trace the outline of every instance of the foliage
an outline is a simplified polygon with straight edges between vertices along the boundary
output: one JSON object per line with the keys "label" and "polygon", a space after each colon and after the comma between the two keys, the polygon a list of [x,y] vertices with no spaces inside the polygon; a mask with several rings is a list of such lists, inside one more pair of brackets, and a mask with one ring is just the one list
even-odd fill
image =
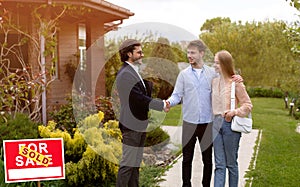
{"label": "foliage", "polygon": [[120,40],[119,42],[115,42],[114,40],[110,40],[106,39],[105,42],[106,47],[105,48],[105,74],[106,80],[105,78],[106,95],[109,96],[111,95],[111,91],[115,81],[117,74],[118,71],[121,67],[123,63],[120,60],[118,49],[120,44]]}
{"label": "foliage", "polygon": [[100,126],[101,122],[104,117],[103,111],[95,114],[87,116],[87,117],[78,123],[78,127],[74,130],[75,132],[73,137],[67,132],[56,128],[56,123],[52,121],[49,122],[47,126],[39,126],[40,135],[45,138],[63,137],[64,143],[65,156],[66,168],[66,177],[67,175],[66,183],[70,186],[100,186],[104,184],[107,185],[113,184],[115,180],[118,168],[116,164],[120,158],[121,154],[121,133],[118,127],[118,122],[111,120]]}
{"label": "foliage", "polygon": [[74,134],[73,137],[65,130],[64,131],[55,128],[57,124],[53,121],[49,121],[46,127],[42,125],[38,127],[39,135],[44,138],[63,138],[64,142],[64,148],[65,162],[76,162],[81,159],[82,155],[85,151],[87,146],[84,139],[78,130],[76,129]]}
{"label": "foliage", "polygon": [[224,23],[231,23],[231,22],[230,18],[226,17],[228,18],[215,17],[217,18],[214,18],[207,20],[206,21],[201,27],[200,29],[201,31],[210,32],[214,32],[215,28],[216,26],[217,28],[219,24],[220,25]]}
{"label": "foliage", "polygon": [[[132,38],[141,41],[143,48],[144,57],[143,64],[141,67],[141,73],[143,77],[154,81],[154,90],[153,96],[159,96],[160,98],[164,98],[166,94],[170,92],[170,88],[174,85],[178,73],[177,62],[183,61],[187,61],[184,49],[179,43],[171,43],[165,38],[158,38],[155,34],[151,33],[144,33],[141,37],[137,37],[125,36],[124,38],[110,39],[105,39],[105,57],[106,65],[105,63],[106,83],[106,96],[113,96],[113,88],[117,73],[123,63],[120,60],[118,52],[118,48],[122,41],[128,38]],[[168,74],[165,74],[167,70]],[[166,88],[166,91],[163,90]]]}
{"label": "foliage", "polygon": [[10,115],[14,116],[18,113],[28,113],[31,119],[38,119],[39,113],[39,109],[40,109],[38,105],[39,101],[37,100],[42,89],[41,84],[42,86],[42,77],[40,76],[31,77],[30,73],[29,73],[28,69],[24,68],[23,70],[19,69],[15,70],[15,72],[9,71],[9,67],[6,67],[5,64],[1,64],[0,71],[0,92],[2,96],[0,102],[0,107],[2,111]]}
{"label": "foliage", "polygon": [[166,170],[165,168],[158,166],[149,166],[145,167],[141,167],[140,178],[139,182],[139,186],[144,187],[158,187],[158,184],[164,180],[165,179],[162,179],[158,176],[162,176]]}
{"label": "foliage", "polygon": [[55,110],[50,112],[50,116],[55,123],[56,123],[56,127],[54,128],[57,128],[61,130],[67,130],[72,136],[74,132],[74,128],[76,128],[76,124],[77,124],[73,113],[73,109],[72,102],[70,98],[67,98],[67,103],[63,105],[60,106],[58,111]]}
{"label": "foliage", "polygon": [[66,165],[66,170],[67,180],[68,186],[72,186],[73,187],[77,186],[79,187],[84,186],[86,187],[91,186],[89,187],[98,186],[108,186],[112,185],[115,181],[117,172],[117,166],[109,162],[100,155],[98,154],[89,147],[87,147],[87,149],[84,154],[80,161],[76,163],[68,162]]}
{"label": "foliage", "polygon": [[100,97],[96,98],[95,105],[97,109],[97,111],[102,111],[104,112],[104,116],[103,123],[104,123],[110,120],[115,120],[116,118],[113,108],[111,100],[113,99],[110,97],[98,96]]}
{"label": "foliage", "polygon": [[152,149],[159,149],[161,148],[168,143],[169,143],[170,137],[168,133],[161,128],[161,126],[164,120],[166,113],[164,112],[154,110],[150,110],[149,113],[149,124],[147,128],[146,138],[145,143],[145,147],[152,146]]}
{"label": "foliage", "polygon": [[159,146],[161,146],[166,145],[169,141],[170,137],[168,133],[164,131],[161,127],[155,127],[154,125],[154,128],[150,128],[146,135],[145,147],[158,145],[161,144],[163,144]]}
{"label": "foliage", "polygon": [[[31,120],[28,115],[20,113],[16,113],[14,116],[6,115],[6,113],[4,118],[0,119],[0,138],[2,143],[3,141],[4,140],[8,140],[27,139],[37,139],[38,137],[38,131],[37,129],[39,124]],[[1,143],[0,148],[0,186],[7,187],[37,187],[36,182],[14,183],[16,184],[10,183],[12,184],[5,184],[5,173],[4,169],[3,152],[3,146]],[[9,156],[11,155],[6,155]]]}
{"label": "foliage", "polygon": [[246,89],[248,90],[247,91],[250,97],[261,97],[278,98],[283,98],[284,96],[284,95],[283,91],[277,88],[272,88],[256,87],[250,87]]}
{"label": "foliage", "polygon": [[[67,130],[71,135],[71,137],[74,133],[74,128],[76,128],[76,124],[83,119],[88,116],[88,115],[97,111],[89,101],[91,100],[90,98],[86,96],[73,94],[71,99],[71,97],[67,96],[66,99],[67,103],[62,105],[57,109],[59,110],[54,110],[50,112],[50,116],[52,120],[56,122],[56,128],[63,130]],[[108,108],[100,108],[105,110],[107,109],[108,111]],[[100,104],[98,103],[98,105],[102,105]]]}
{"label": "foliage", "polygon": [[[0,94],[4,97],[1,97],[0,104],[1,111],[13,115],[18,112],[24,113],[28,113],[31,119],[37,121],[41,121],[41,95],[56,78],[57,55],[57,33],[59,29],[58,25],[59,21],[63,16],[68,15],[74,17],[92,11],[84,6],[76,6],[65,4],[58,4],[54,3],[44,4],[35,4],[24,2],[19,2],[15,4],[17,6],[6,6],[6,2],[1,2],[0,5],[0,55]],[[19,8],[21,13],[26,9],[30,10],[29,14],[32,25],[28,26],[21,25],[22,19],[22,14],[16,13],[15,8]],[[53,8],[55,9],[55,13],[50,16],[47,12]]]}
{"label": "foliage", "polygon": [[294,7],[298,10],[300,10],[300,1],[298,0],[285,0],[290,3],[290,5]]}
{"label": "foliage", "polygon": [[[299,55],[300,53],[300,21],[298,20],[291,25],[292,26],[287,26],[285,31],[286,31],[287,34],[289,39],[293,44],[293,47],[291,49],[293,52]],[[285,0],[291,4],[289,5],[295,8],[299,11],[300,11],[300,1],[298,0]],[[298,14],[298,15],[300,19],[300,14]]]}
{"label": "foliage", "polygon": [[[16,113],[15,117],[8,115],[5,116],[5,121],[4,119],[0,119],[0,139],[1,141],[6,140],[11,140],[24,139],[28,138],[31,139],[38,138],[38,133],[37,128],[39,124],[31,120],[28,115],[20,113]],[[0,148],[2,148],[2,144],[1,143]]]}
{"label": "foliage", "polygon": [[152,92],[153,97],[157,97],[163,99],[167,99],[171,94],[173,90],[179,70],[177,64],[178,60],[176,58],[175,52],[168,39],[160,37],[156,42],[152,44],[153,48],[149,56],[144,62],[145,68],[143,68],[141,72],[142,76],[154,83],[153,88],[153,94]]}
{"label": "foliage", "polygon": [[[36,121],[40,121],[40,112],[41,106],[40,102],[42,93],[54,79],[54,66],[57,59],[55,55],[56,43],[57,20],[64,13],[65,9],[63,9],[61,13],[49,20],[42,18],[40,11],[44,11],[45,10],[43,6],[34,6],[32,14],[32,20],[36,29],[32,29],[38,32],[34,34],[28,32],[18,24],[19,20],[14,17],[15,12],[0,5],[0,12],[1,16],[0,29],[1,40],[0,41],[0,92],[2,96],[0,103],[0,106],[4,112],[13,115],[17,112],[23,112],[28,113],[30,118]],[[40,54],[42,51],[40,44],[42,37],[45,41],[45,50],[43,56],[50,60],[43,65],[38,55],[31,60],[36,62],[28,62],[29,57],[28,51],[34,52],[36,54]]]}
{"label": "foliage", "polygon": [[213,31],[211,32],[206,31],[201,34],[200,37],[207,45],[213,53],[215,53],[220,50],[225,49],[232,53],[236,68],[242,75],[247,86],[256,87],[262,86],[267,87],[275,87],[287,91],[300,92],[299,87],[300,89],[300,65],[297,61],[299,58],[289,50],[294,45],[288,39],[287,35],[284,31],[286,27],[285,23],[280,21],[270,22],[269,21],[263,22],[246,22],[245,24],[237,23],[232,23],[225,21],[218,25],[213,25]]}

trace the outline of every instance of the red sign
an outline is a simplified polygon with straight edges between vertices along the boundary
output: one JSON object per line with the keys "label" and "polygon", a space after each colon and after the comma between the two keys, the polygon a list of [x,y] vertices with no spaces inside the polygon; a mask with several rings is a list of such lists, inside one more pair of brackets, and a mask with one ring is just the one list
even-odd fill
{"label": "red sign", "polygon": [[5,180],[6,183],[19,182],[33,181],[48,180],[52,180],[65,179],[64,156],[63,146],[63,142],[62,138],[53,138],[49,139],[35,139],[13,140],[3,140],[4,154]]}

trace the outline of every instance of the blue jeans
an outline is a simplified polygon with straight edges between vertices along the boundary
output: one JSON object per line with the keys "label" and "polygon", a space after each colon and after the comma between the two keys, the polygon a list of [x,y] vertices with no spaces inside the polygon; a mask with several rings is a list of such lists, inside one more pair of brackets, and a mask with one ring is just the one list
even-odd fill
{"label": "blue jeans", "polygon": [[213,136],[214,140],[213,142],[215,162],[215,166],[214,187],[224,187],[226,178],[226,169],[228,169],[229,175],[229,187],[238,187],[239,176],[238,161],[237,163],[239,145],[241,134],[240,132],[235,132],[231,130],[231,122],[227,122],[224,118],[219,115],[215,116],[213,124]]}

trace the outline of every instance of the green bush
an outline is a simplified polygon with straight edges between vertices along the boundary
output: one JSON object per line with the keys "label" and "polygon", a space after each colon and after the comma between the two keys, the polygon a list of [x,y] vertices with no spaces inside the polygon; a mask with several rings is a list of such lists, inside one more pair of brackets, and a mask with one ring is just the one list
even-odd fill
{"label": "green bush", "polygon": [[158,184],[163,181],[166,180],[158,176],[160,176],[164,175],[164,174],[167,169],[159,166],[148,166],[146,167],[141,167],[140,177],[139,184],[142,187],[158,187]]}
{"label": "green bush", "polygon": [[[28,116],[28,115],[20,113],[17,113],[13,119],[12,116],[5,116],[5,120],[4,118],[0,120],[0,141],[7,140],[26,139],[33,139],[38,138],[38,128],[37,130],[39,124],[35,122],[32,121]],[[3,147],[1,143],[0,148]]]}
{"label": "green bush", "polygon": [[295,119],[298,120],[300,119],[300,112],[295,112],[294,115]]}
{"label": "green bush", "polygon": [[52,120],[56,122],[56,127],[54,128],[57,128],[61,130],[67,130],[72,136],[74,132],[73,129],[76,128],[76,123],[77,125],[75,118],[73,114],[73,110],[72,101],[70,98],[67,98],[67,104],[63,105],[60,106],[59,110],[50,112],[50,116],[52,119]]}
{"label": "green bush", "polygon": [[250,97],[264,97],[279,98],[283,98],[284,96],[284,92],[278,88],[270,88],[254,87],[251,87],[247,88],[247,91]]}
{"label": "green bush", "polygon": [[168,133],[164,131],[161,127],[152,127],[154,128],[149,128],[147,134],[146,133],[145,147],[158,145],[161,144],[160,146],[166,145],[169,141],[170,137]]}
{"label": "green bush", "polygon": [[64,141],[66,170],[66,181],[65,179],[66,186],[78,187],[85,186],[83,187],[96,186],[109,186],[115,183],[116,176],[118,169],[117,164],[121,156],[121,133],[118,127],[117,121],[111,120],[100,126],[100,124],[104,117],[104,113],[100,112],[99,113],[91,115],[78,123],[78,128],[75,128],[74,132],[74,136],[71,136],[69,132],[56,129],[56,123],[53,121],[49,121],[47,127],[43,126],[39,126],[40,135],[45,138],[55,138],[62,137]]}
{"label": "green bush", "polygon": [[[51,119],[56,122],[56,127],[54,128],[57,128],[61,130],[66,130],[73,136],[74,132],[74,128],[76,128],[77,123],[86,117],[91,113],[94,113],[98,111],[103,111],[104,115],[104,119],[101,123],[103,124],[108,121],[111,120],[116,120],[115,116],[110,99],[110,97],[106,97],[102,96],[98,97],[95,101],[95,107],[93,107],[89,106],[89,108],[85,107],[83,109],[81,108],[75,108],[75,111],[74,108],[79,102],[78,100],[80,96],[76,97],[75,94],[72,98],[68,97],[67,99],[67,103],[63,105],[61,105],[59,109],[55,111],[50,112]],[[72,101],[72,99],[75,99],[74,104]],[[74,112],[76,112],[76,116],[74,116]]]}

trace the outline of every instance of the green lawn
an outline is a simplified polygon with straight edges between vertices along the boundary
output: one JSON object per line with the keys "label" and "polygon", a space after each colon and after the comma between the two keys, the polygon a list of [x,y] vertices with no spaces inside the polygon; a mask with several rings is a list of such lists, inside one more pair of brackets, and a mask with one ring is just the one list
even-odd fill
{"label": "green lawn", "polygon": [[[295,131],[297,124],[300,122],[289,116],[289,111],[283,107],[285,107],[283,99],[267,98],[252,98],[253,106],[254,106],[252,114],[254,122],[254,126],[253,128],[262,130],[262,136],[258,153],[255,169],[247,173],[247,177],[252,178],[252,187],[300,187],[300,134]],[[163,125],[177,126],[178,124],[182,124],[182,119],[179,119],[181,112],[181,104],[171,108],[170,113],[167,113],[163,122]]]}
{"label": "green lawn", "polygon": [[177,126],[182,125],[182,121],[181,108],[183,106],[179,105],[175,105],[177,106],[172,107],[168,113],[167,112],[164,120],[162,124],[162,125],[171,126]]}
{"label": "green lawn", "polygon": [[247,174],[248,177],[253,177],[252,187],[300,187],[300,135],[295,131],[298,121],[289,116],[289,111],[284,108],[284,103],[283,99],[263,98],[252,98],[253,106],[253,112],[254,128],[258,129],[262,129],[262,137],[258,153],[255,169]]}

